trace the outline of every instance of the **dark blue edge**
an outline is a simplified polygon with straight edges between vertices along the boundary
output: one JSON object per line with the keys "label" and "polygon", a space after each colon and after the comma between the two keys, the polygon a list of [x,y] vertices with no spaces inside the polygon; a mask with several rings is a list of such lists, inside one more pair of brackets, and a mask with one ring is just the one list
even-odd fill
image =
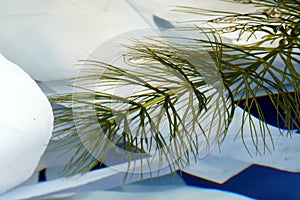
{"label": "dark blue edge", "polygon": [[[290,110],[292,117],[296,120],[295,122],[290,120],[290,127],[286,127],[285,121],[281,118],[280,119],[279,114],[285,118],[285,111],[280,108],[277,109],[279,110],[276,110],[269,96],[265,96],[255,97],[257,103],[261,106],[261,110],[264,114],[264,121],[268,124],[281,129],[285,129],[290,128],[291,130],[295,130],[298,134],[300,131],[297,129],[300,127],[300,123],[299,119],[295,117],[298,111],[294,110]],[[252,106],[250,110],[251,115],[252,115],[259,119],[258,109],[254,106]],[[236,102],[240,108],[245,109],[245,104],[247,102],[243,99],[238,102]],[[294,95],[296,97],[297,94],[294,92],[290,92],[290,95]],[[251,97],[248,101],[248,103],[252,101]],[[281,96],[278,97],[281,99]]]}
{"label": "dark blue edge", "polygon": [[233,177],[226,182],[222,184],[220,184],[197,177],[187,173],[181,172],[181,171],[176,173],[180,174],[187,185],[195,186],[205,188],[217,189],[225,191],[229,191],[246,196],[257,199],[269,200],[300,200],[300,173],[289,172],[275,169],[273,168],[256,165],[252,165],[239,174]]}

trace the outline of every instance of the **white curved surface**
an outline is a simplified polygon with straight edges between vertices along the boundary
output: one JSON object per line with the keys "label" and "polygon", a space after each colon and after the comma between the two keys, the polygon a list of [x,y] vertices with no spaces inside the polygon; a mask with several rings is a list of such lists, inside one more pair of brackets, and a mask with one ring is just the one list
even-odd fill
{"label": "white curved surface", "polygon": [[1,193],[23,182],[32,175],[42,155],[46,148],[52,134],[53,124],[53,118],[52,109],[48,100],[33,79],[16,65],[7,60],[0,53],[0,89],[1,93],[0,104],[0,186],[0,193]]}
{"label": "white curved surface", "polygon": [[[210,189],[206,189],[186,186],[184,187],[176,188],[164,191],[154,192],[124,192],[100,191],[96,192],[88,193],[77,194],[76,196],[72,197],[72,199],[77,200],[93,200],[98,199],[105,196],[105,200],[124,200],[122,199],[139,200],[141,199],[146,200],[163,200],[168,199],[172,200],[193,199],[222,200],[226,199],[235,200],[242,200],[251,199],[240,195],[228,192]],[[151,188],[155,190],[155,186]],[[141,189],[140,187],[136,189]]]}
{"label": "white curved surface", "polygon": [[114,35],[134,29],[148,27],[147,25],[129,5],[123,0],[90,0],[86,1],[70,0],[53,0],[49,1],[29,0],[17,1],[19,0],[0,0],[0,50],[2,54],[22,68],[36,80],[43,81],[50,81],[71,78],[76,74],[76,70],[74,66],[81,59],[86,59],[89,54],[100,44]]}
{"label": "white curved surface", "polygon": [[[140,177],[139,175],[130,177],[126,183],[138,182],[135,184],[127,185],[123,189],[123,179],[124,173],[113,170],[109,168],[105,168],[90,172],[81,176],[77,176],[69,178],[62,178],[37,184],[20,187],[1,196],[0,195],[0,200],[31,199],[55,199],[55,197],[65,199],[72,199],[76,200],[83,199],[89,200],[94,199],[98,199],[101,197],[107,199],[187,199],[193,199],[201,197],[204,199],[249,199],[247,198],[233,193],[215,190],[189,187],[181,183],[177,183],[168,186],[158,185],[147,185],[139,184]],[[116,190],[110,191],[104,191],[110,188],[117,188]],[[146,179],[150,178],[148,173],[144,178]],[[167,173],[167,171],[161,173],[162,176]],[[121,185],[121,189],[117,187]]]}

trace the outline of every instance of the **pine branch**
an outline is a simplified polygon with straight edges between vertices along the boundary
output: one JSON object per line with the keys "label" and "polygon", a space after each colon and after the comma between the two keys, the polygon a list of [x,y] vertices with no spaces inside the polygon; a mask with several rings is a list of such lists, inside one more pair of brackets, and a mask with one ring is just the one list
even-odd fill
{"label": "pine branch", "polygon": [[[135,41],[135,45],[127,46],[128,51],[124,58],[124,65],[116,66],[94,60],[81,61],[86,74],[77,78],[74,86],[81,92],[49,97],[52,102],[64,105],[56,110],[56,135],[60,137],[62,142],[70,140],[69,148],[77,147],[78,151],[66,166],[69,174],[84,172],[94,167],[99,162],[106,162],[108,156],[123,155],[121,162],[129,162],[127,172],[151,172],[157,169],[151,164],[154,158],[160,161],[157,166],[165,164],[173,171],[186,165],[198,155],[205,156],[216,142],[220,146],[225,137],[236,107],[242,104],[244,111],[241,127],[236,137],[244,138],[243,125],[249,121],[253,144],[247,144],[243,139],[246,149],[250,145],[255,145],[257,154],[273,150],[274,146],[268,146],[267,140],[272,140],[272,134],[269,130],[262,107],[255,97],[263,95],[267,96],[277,113],[276,119],[283,121],[289,135],[296,129],[300,130],[300,88],[299,52],[300,42],[300,4],[298,0],[286,1],[248,1],[262,8],[254,13],[240,13],[217,11],[186,7],[178,7],[179,11],[195,14],[215,14],[223,17],[215,17],[207,22],[222,24],[228,26],[213,29],[195,26],[189,29],[198,31],[202,36],[198,38],[181,38],[186,44],[169,42],[167,38],[153,38],[147,41]],[[241,40],[247,34],[246,40],[260,32],[265,35],[252,44],[240,45],[222,41],[222,33],[236,32]],[[251,112],[255,108],[260,123],[259,127],[254,127]],[[258,149],[262,142],[264,149]],[[124,95],[121,91],[130,91]]]}

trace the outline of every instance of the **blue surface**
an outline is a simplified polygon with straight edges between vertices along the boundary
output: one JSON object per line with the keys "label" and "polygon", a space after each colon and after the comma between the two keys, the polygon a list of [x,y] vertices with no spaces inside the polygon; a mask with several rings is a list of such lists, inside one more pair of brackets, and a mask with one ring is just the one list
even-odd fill
{"label": "blue surface", "polygon": [[[259,97],[255,97],[258,103],[261,107],[261,109],[264,114],[264,120],[269,124],[273,126],[278,127],[282,129],[287,129],[286,125],[284,121],[280,116],[281,116],[286,120],[284,111],[279,107],[277,112],[272,103],[272,102],[268,96],[263,96]],[[290,124],[291,124],[290,128],[296,130],[300,125],[299,119],[295,122],[290,119]],[[252,105],[250,112],[255,117],[259,118],[259,115],[256,107]],[[245,108],[245,100],[241,100],[238,105],[242,108]],[[292,117],[296,116],[296,110],[290,110]],[[296,98],[296,94],[294,93],[290,93],[291,95],[295,95],[295,99]],[[248,104],[251,100],[251,97],[249,101]]]}
{"label": "blue surface", "polygon": [[[233,192],[248,196],[253,198],[267,200],[300,200],[300,173],[294,173],[277,170],[272,168],[255,165],[253,165],[238,175],[232,178],[223,184],[219,184],[212,182],[193,176],[189,174],[182,173],[182,176],[186,183],[190,185],[203,187],[208,188],[214,188]],[[286,128],[283,120],[278,117],[278,114],[268,96],[264,96],[262,97],[256,97],[256,99],[260,105],[265,116],[265,121],[269,124],[283,129]],[[258,113],[255,107],[252,107],[251,111],[251,115],[258,116]],[[300,124],[297,119],[297,124],[290,123],[292,124],[291,128],[297,130]],[[243,108],[245,102],[243,99],[238,105]],[[282,115],[284,116],[284,112],[280,109]],[[295,111],[291,111],[293,115]]]}
{"label": "blue surface", "polygon": [[220,189],[222,190],[234,192],[240,194],[257,199],[270,200],[300,200],[300,173],[294,173],[282,171],[266,167],[255,165],[253,165],[238,175],[232,178],[223,184],[219,184],[212,182],[190,175],[191,174],[182,173],[182,177],[188,185],[199,186],[199,187]]}

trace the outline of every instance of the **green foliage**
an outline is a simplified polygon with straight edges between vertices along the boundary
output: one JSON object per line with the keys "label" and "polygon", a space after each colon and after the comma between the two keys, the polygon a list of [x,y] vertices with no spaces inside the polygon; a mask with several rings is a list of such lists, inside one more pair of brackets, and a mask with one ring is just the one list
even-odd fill
{"label": "green foliage", "polygon": [[[243,117],[243,121],[249,120],[252,126],[250,111],[253,108],[258,111],[258,118],[261,120],[260,127],[251,126],[253,143],[257,148],[262,139],[266,139],[267,135],[271,135],[264,120],[264,114],[260,105],[256,99],[251,97],[263,95],[267,95],[272,103],[274,108],[277,112],[277,119],[284,121],[285,127],[288,131],[288,135],[293,129],[299,129],[300,110],[299,107],[300,91],[299,87],[300,81],[300,34],[299,30],[300,26],[300,1],[276,1],[267,0],[265,1],[247,1],[247,3],[252,3],[260,8],[257,12],[249,13],[238,13],[207,10],[187,7],[179,7],[180,11],[203,15],[212,13],[224,16],[214,18],[208,21],[219,25],[225,25],[220,28],[209,28],[195,27],[203,32],[215,34],[214,40],[197,40],[206,46],[208,51],[212,52],[215,58],[217,65],[223,76],[224,84],[229,87],[238,104],[239,99],[245,99],[245,112]],[[221,38],[215,36],[223,33],[234,33],[238,35],[237,41],[243,39],[247,41],[252,37],[258,37],[255,42],[245,45],[241,45],[222,41]],[[215,45],[215,49],[210,47]],[[243,132],[241,134],[243,138]]]}
{"label": "green foliage", "polygon": [[[204,157],[215,143],[221,144],[225,137],[233,115],[235,106],[243,99],[244,112],[240,129],[236,135],[244,138],[243,125],[248,121],[250,125],[252,143],[256,148],[256,153],[261,153],[259,147],[262,142],[264,147],[263,151],[274,149],[266,144],[272,136],[265,121],[261,106],[255,96],[267,95],[278,114],[277,118],[284,121],[288,133],[300,128],[300,88],[300,50],[300,2],[296,0],[286,1],[264,1],[248,1],[260,7],[259,11],[252,13],[235,13],[178,6],[178,10],[195,14],[218,15],[223,17],[215,17],[208,22],[226,25],[219,28],[192,27],[188,30],[199,32],[207,37],[180,38],[186,41],[186,45],[167,41],[165,37],[160,40],[154,39],[150,42],[136,41],[135,45],[127,47],[129,51],[124,57],[124,65],[116,66],[94,60],[86,60],[81,62],[87,75],[77,77],[74,87],[81,89],[73,94],[62,94],[58,96],[49,97],[51,102],[66,105],[55,110],[55,135],[70,148],[77,148],[77,152],[65,168],[69,174],[84,172],[103,161],[111,150],[124,156],[124,161],[129,163],[128,171],[133,172],[136,168],[129,165],[144,160],[146,171],[152,171],[151,158],[156,156],[162,163],[166,161],[171,171],[185,166],[199,154]],[[228,32],[237,33],[240,39],[246,36],[246,40],[259,34],[256,42],[246,45],[242,45],[222,41],[221,35]],[[254,108],[257,110],[260,121],[260,127],[253,126],[253,117],[249,111]],[[137,87],[134,91],[123,96],[114,91],[124,90],[129,85]],[[243,140],[246,148],[249,144]],[[212,119],[207,123],[207,119]]]}

